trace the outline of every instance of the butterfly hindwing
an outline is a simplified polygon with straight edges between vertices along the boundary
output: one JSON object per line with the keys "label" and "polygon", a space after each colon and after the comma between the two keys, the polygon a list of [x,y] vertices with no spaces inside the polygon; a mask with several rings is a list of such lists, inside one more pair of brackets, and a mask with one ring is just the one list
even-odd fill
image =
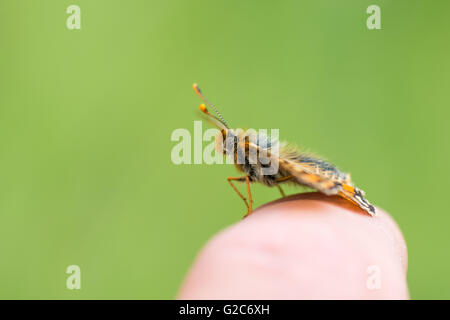
{"label": "butterfly hindwing", "polygon": [[[294,182],[311,187],[327,195],[338,195],[355,204],[373,216],[376,214],[375,209],[366,199],[363,191],[351,185],[350,177],[348,174],[340,172],[337,168],[333,167],[329,164],[326,164],[325,166],[316,165],[314,161],[303,162],[301,161],[296,161],[298,158],[294,160],[290,159],[280,159],[280,168],[286,172],[284,173],[292,175]],[[323,169],[324,166],[326,170]]]}

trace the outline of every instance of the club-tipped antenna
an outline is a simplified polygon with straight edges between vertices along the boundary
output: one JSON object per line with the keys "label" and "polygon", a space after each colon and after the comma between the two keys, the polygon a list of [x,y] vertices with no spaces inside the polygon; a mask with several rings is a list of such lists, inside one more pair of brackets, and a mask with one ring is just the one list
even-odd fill
{"label": "club-tipped antenna", "polygon": [[[217,114],[218,118],[214,117],[215,118],[220,122],[228,129],[229,129],[229,126],[228,125],[221,114],[212,103],[211,103],[206,99],[202,93],[202,92],[196,83],[195,84],[194,82],[193,87],[194,90],[204,102],[213,109],[216,114]],[[201,108],[203,112],[207,113],[206,106],[205,108]]]}

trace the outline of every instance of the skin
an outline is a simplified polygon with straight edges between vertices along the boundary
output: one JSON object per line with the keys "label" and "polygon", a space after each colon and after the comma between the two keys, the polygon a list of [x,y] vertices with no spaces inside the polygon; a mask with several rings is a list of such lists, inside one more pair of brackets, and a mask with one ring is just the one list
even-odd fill
{"label": "skin", "polygon": [[265,205],[255,210],[251,215],[224,230],[212,238],[199,253],[178,294],[178,299],[408,299],[409,295],[406,281],[407,265],[407,253],[405,241],[399,229],[391,217],[385,212],[377,208],[377,217],[371,217],[356,206],[337,196],[326,196],[319,193],[304,193],[287,197]]}

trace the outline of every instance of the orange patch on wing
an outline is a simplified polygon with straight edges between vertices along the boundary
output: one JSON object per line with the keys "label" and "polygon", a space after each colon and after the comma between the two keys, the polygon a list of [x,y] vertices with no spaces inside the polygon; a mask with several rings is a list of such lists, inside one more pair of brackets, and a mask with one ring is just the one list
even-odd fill
{"label": "orange patch on wing", "polygon": [[320,181],[321,179],[320,177],[316,175],[310,174],[304,173],[301,178],[306,182],[309,183],[316,183]]}
{"label": "orange patch on wing", "polygon": [[345,199],[358,206],[360,205],[349,196],[347,195],[343,192],[339,192],[338,194]]}
{"label": "orange patch on wing", "polygon": [[352,186],[346,184],[342,184],[342,188],[346,191],[353,193],[355,193],[355,188]]}

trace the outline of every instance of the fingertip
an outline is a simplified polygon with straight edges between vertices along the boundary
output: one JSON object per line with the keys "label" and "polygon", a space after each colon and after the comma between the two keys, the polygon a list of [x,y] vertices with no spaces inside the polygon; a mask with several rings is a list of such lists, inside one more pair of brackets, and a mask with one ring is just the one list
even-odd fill
{"label": "fingertip", "polygon": [[[247,218],[221,232],[208,243],[198,256],[181,289],[178,298],[183,299],[378,299],[405,299],[409,297],[406,283],[406,246],[399,230],[388,214],[380,209],[378,216],[373,218],[350,209],[338,199],[331,199],[314,193],[292,197],[271,203],[260,208]],[[381,287],[370,288],[371,273],[381,272]]]}

